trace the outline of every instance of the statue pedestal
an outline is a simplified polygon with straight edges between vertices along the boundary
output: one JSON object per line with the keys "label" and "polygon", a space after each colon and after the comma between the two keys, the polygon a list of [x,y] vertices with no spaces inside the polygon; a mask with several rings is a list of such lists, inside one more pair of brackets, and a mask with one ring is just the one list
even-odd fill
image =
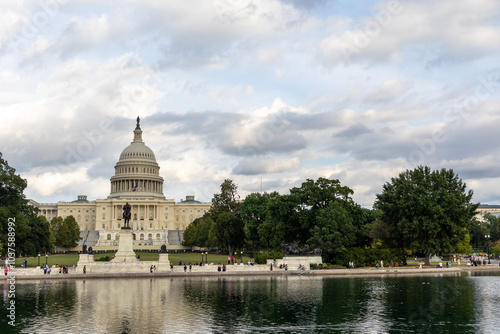
{"label": "statue pedestal", "polygon": [[170,272],[170,262],[168,257],[168,253],[160,253],[159,256],[158,267],[158,271],[161,272]]}
{"label": "statue pedestal", "polygon": [[137,261],[135,252],[133,250],[133,246],[132,229],[122,229],[120,233],[119,240],[119,244],[118,251],[115,256],[112,262],[123,263],[136,263]]}

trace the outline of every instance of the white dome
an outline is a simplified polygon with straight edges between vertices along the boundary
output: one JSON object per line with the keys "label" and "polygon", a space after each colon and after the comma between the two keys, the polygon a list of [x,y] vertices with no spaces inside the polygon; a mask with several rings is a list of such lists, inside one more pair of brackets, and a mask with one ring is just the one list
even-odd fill
{"label": "white dome", "polygon": [[143,143],[135,142],[126,147],[122,152],[120,156],[119,161],[128,160],[141,160],[156,161],[155,155],[151,149]]}

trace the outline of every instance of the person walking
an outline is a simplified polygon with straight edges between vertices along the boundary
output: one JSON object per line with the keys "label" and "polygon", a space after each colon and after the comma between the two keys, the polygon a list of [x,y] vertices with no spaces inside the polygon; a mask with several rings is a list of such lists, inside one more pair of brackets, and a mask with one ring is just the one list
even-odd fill
{"label": "person walking", "polygon": [[8,272],[8,268],[6,265],[4,269],[5,276],[7,276]]}
{"label": "person walking", "polygon": [[86,274],[86,266],[84,266],[83,269],[83,274]]}

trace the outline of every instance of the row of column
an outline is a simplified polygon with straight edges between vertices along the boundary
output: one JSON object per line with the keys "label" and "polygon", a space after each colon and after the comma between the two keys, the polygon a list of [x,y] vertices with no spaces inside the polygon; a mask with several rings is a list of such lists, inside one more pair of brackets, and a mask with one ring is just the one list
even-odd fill
{"label": "row of column", "polygon": [[143,191],[148,192],[163,193],[162,188],[163,185],[161,181],[157,181],[145,180],[136,179],[134,180],[121,180],[113,181],[112,186],[111,192],[124,192],[133,191],[132,187],[137,187],[136,191]]}
{"label": "row of column", "polygon": [[[158,218],[158,207],[157,205],[153,205],[151,210],[149,205],[135,205],[131,204],[132,208],[131,212],[132,216],[132,220],[135,220],[134,215],[137,214],[137,220],[140,220],[140,213],[144,213],[144,220],[150,220],[150,215],[152,212],[153,216],[153,220],[157,220]],[[123,206],[113,205],[112,208],[112,216],[114,220],[119,219],[117,218],[122,216],[123,210]],[[141,207],[144,207],[144,211],[142,212],[141,211]],[[137,209],[134,208],[137,207]]]}

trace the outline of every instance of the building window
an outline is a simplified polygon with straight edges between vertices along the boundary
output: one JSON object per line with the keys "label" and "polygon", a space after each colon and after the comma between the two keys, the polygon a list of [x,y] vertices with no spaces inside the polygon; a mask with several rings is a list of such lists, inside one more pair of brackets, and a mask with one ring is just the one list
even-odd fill
{"label": "building window", "polygon": [[102,229],[105,229],[105,224],[102,224]]}
{"label": "building window", "polygon": [[95,216],[93,216],[92,219],[92,221],[96,222],[95,221]]}
{"label": "building window", "polygon": [[136,234],[133,234],[133,240],[136,240]]}
{"label": "building window", "polygon": [[145,214],[141,213],[141,218],[139,219],[144,220],[144,215]]}
{"label": "building window", "polygon": [[150,234],[152,233],[148,234],[148,240],[152,240],[152,234]]}
{"label": "building window", "polygon": [[153,220],[153,215],[154,214],[150,213],[150,218],[148,219]]}
{"label": "building window", "polygon": [[140,234],[140,240],[144,240],[144,234]]}
{"label": "building window", "polygon": [[118,223],[118,228],[120,228],[120,223]]}
{"label": "building window", "polygon": [[103,220],[105,220],[105,214],[103,214],[102,217]]}
{"label": "building window", "polygon": [[151,222],[150,224],[150,228],[152,228],[153,227]]}
{"label": "building window", "polygon": [[156,239],[159,240],[160,239],[160,235],[158,232],[156,235]]}
{"label": "building window", "polygon": [[89,217],[87,215],[86,217],[86,222],[88,222],[89,221]]}
{"label": "building window", "polygon": [[179,217],[176,217],[176,221],[179,221]]}
{"label": "building window", "polygon": [[165,217],[166,221],[168,218],[168,214],[166,214]]}
{"label": "building window", "polygon": [[107,234],[107,240],[111,240],[111,234]]}
{"label": "building window", "polygon": [[77,219],[80,223],[81,218],[80,214],[79,216],[78,214]]}

